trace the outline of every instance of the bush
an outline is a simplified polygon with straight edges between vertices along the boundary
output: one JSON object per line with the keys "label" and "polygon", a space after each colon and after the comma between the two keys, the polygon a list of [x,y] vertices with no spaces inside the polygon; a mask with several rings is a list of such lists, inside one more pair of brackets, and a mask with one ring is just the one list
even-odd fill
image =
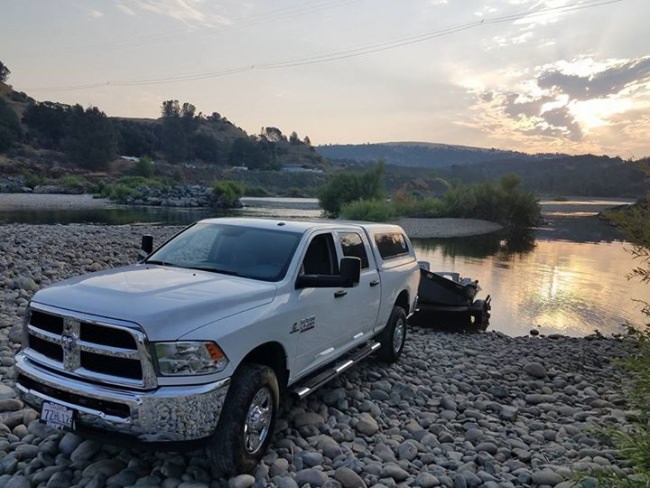
{"label": "bush", "polygon": [[357,200],[343,205],[340,214],[347,219],[367,221],[380,222],[391,220],[397,217],[396,207],[390,202],[383,200]]}
{"label": "bush", "polygon": [[[650,303],[641,299],[637,299],[643,304],[643,311],[649,322],[641,329],[629,328],[629,333],[637,339],[638,349],[631,355],[623,359],[622,364],[631,376],[627,389],[630,406],[637,411],[636,421],[628,428],[610,433],[615,445],[621,454],[630,461],[635,472],[634,477],[622,478],[611,472],[600,477],[604,486],[623,487],[650,487]],[[650,194],[642,198],[633,206],[606,212],[605,216],[621,228],[630,242],[634,245],[631,252],[639,264],[627,277],[637,279],[646,284],[650,284],[650,220]]]}
{"label": "bush", "polygon": [[86,192],[91,185],[84,177],[76,175],[65,175],[57,180],[57,184],[64,187],[68,190],[75,193],[82,193]]}
{"label": "bush", "polygon": [[23,173],[24,184],[28,187],[33,189],[37,186],[44,184],[44,178],[39,174],[31,172]]}
{"label": "bush", "polygon": [[140,193],[139,189],[146,188],[156,188],[163,191],[167,189],[171,186],[167,181],[142,177],[143,176],[129,176],[120,178],[116,183],[105,183],[97,186],[101,197],[123,202],[130,198],[136,198]]}
{"label": "bush", "polygon": [[123,183],[116,183],[105,187],[102,192],[102,196],[109,199],[120,202],[124,202],[131,198],[136,198],[139,193],[136,188],[127,185]]}
{"label": "bush", "polygon": [[342,207],[346,204],[359,200],[378,200],[384,197],[383,181],[384,169],[384,164],[380,162],[376,167],[361,173],[342,173],[337,175],[326,185],[320,190],[318,196],[321,208],[331,217],[336,217],[340,214]]}
{"label": "bush", "polygon": [[239,199],[244,195],[244,185],[238,182],[229,180],[218,181],[213,184],[213,194],[212,205],[215,207],[224,209],[233,208],[237,208],[241,206]]}
{"label": "bush", "polygon": [[149,178],[154,175],[154,164],[149,158],[145,157],[140,157],[134,166],[133,171],[133,175]]}

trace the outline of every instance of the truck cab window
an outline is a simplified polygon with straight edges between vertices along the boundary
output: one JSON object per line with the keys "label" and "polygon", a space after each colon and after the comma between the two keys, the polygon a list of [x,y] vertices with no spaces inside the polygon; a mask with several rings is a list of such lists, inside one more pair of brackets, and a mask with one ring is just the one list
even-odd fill
{"label": "truck cab window", "polygon": [[336,253],[333,239],[331,234],[320,234],[313,238],[309,245],[303,261],[303,270],[304,274],[320,274],[331,275],[338,274],[338,266],[336,258]]}
{"label": "truck cab window", "polygon": [[358,233],[350,232],[348,233],[339,233],[340,243],[343,251],[343,255],[347,257],[357,257],[361,259],[361,266],[363,270],[369,267],[368,259],[364,243],[361,237]]}

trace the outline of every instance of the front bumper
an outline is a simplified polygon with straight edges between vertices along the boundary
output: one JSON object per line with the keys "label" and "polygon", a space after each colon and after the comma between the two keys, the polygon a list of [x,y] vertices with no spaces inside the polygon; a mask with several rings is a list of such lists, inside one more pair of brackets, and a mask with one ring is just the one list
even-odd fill
{"label": "front bumper", "polygon": [[170,442],[200,440],[209,436],[215,432],[230,382],[230,378],[207,384],[160,387],[151,391],[133,391],[84,382],[59,375],[34,363],[20,353],[16,357],[16,364],[19,374],[16,386],[25,402],[40,411],[43,401],[50,401],[76,410],[76,424],[79,429],[98,430],[133,437],[142,442]]}

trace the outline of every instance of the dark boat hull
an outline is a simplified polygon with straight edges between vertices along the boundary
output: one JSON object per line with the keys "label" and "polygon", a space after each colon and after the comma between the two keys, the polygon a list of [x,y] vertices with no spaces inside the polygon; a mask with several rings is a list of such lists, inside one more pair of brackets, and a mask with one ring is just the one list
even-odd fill
{"label": "dark boat hull", "polygon": [[475,299],[479,289],[478,282],[467,279],[461,279],[457,273],[440,273],[432,272],[427,269],[421,269],[421,274],[418,292],[418,309],[412,318],[411,323],[419,326],[458,330],[485,330],[489,324],[491,305],[491,299],[489,295],[485,300]]}

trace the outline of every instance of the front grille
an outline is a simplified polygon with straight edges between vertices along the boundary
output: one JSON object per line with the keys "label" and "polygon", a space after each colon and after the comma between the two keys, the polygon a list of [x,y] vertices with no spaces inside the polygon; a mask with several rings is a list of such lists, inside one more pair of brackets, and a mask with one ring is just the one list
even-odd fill
{"label": "front grille", "polygon": [[66,374],[109,383],[134,387],[152,387],[155,377],[144,342],[144,335],[137,331],[118,326],[41,310],[31,309],[27,329],[27,347],[25,351],[31,360],[55,370],[60,370]]}
{"label": "front grille", "polygon": [[100,400],[78,395],[56,388],[51,387],[35,381],[24,375],[19,375],[16,382],[24,387],[24,388],[38,392],[63,402],[81,406],[100,411],[106,414],[123,418],[127,418],[131,415],[127,405],[115,402]]}
{"label": "front grille", "polygon": [[42,339],[33,335],[29,335],[28,339],[29,343],[29,347],[47,357],[59,362],[63,362],[63,350],[61,345]]}

